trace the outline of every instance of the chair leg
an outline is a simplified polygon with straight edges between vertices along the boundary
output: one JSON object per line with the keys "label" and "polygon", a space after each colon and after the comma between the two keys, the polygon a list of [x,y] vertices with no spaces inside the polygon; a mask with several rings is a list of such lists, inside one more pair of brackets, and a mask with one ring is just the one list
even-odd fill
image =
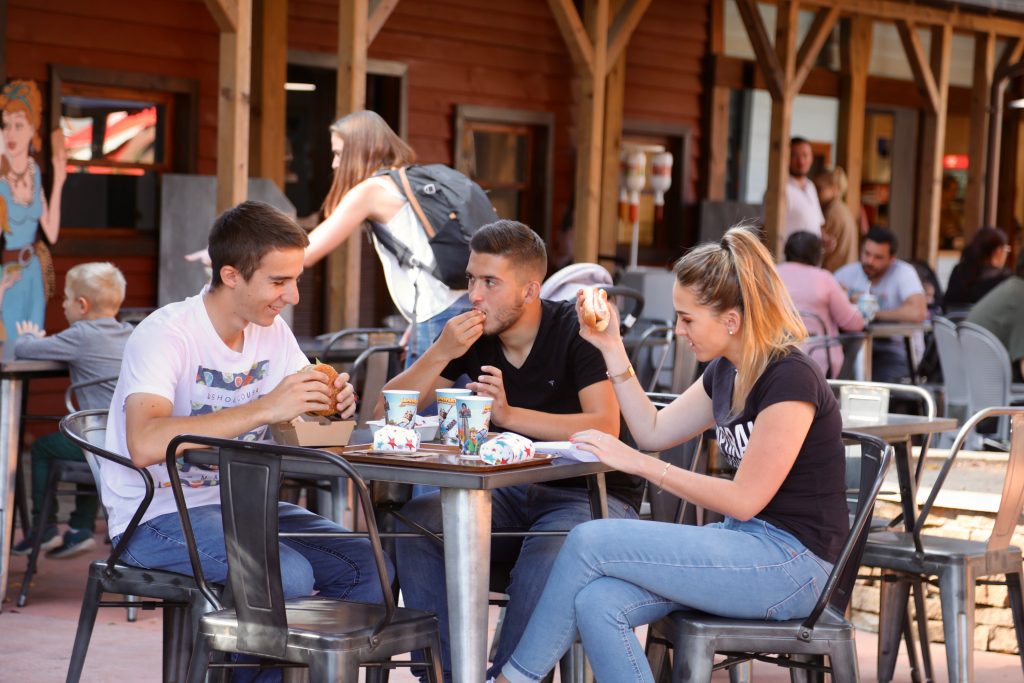
{"label": "chair leg", "polygon": [[973,671],[973,644],[975,620],[974,578],[969,568],[963,566],[947,567],[939,577],[940,595],[949,683],[970,683]]}
{"label": "chair leg", "polygon": [[[790,669],[790,679],[791,683],[823,683],[824,677],[822,673],[817,671],[796,667]],[[802,662],[808,664],[824,665],[824,657],[820,655],[805,655],[795,654],[791,656],[792,661]],[[752,667],[752,662],[748,660],[745,664]],[[750,681],[752,677],[752,670],[751,677],[745,680]]]}
{"label": "chair leg", "polygon": [[434,634],[430,647],[424,650],[425,660],[427,668],[428,678],[429,683],[443,683],[443,675],[441,659],[441,648],[439,634]]}
{"label": "chair leg", "polygon": [[910,583],[903,580],[891,581],[881,580],[880,585],[880,606],[877,663],[878,679],[880,683],[887,683],[892,680],[895,669],[904,622],[906,618],[910,587]]}
{"label": "chair leg", "polygon": [[[345,653],[333,652],[318,652],[312,653],[308,662],[309,679],[310,683],[324,683],[338,681],[357,681],[359,676],[359,659]],[[188,683],[201,683],[191,681]]]}
{"label": "chair leg", "polygon": [[[931,658],[927,622],[926,599],[926,585],[922,579],[915,577],[912,582],[918,632],[918,640],[921,651],[921,661],[925,683],[932,683],[934,679],[934,671]],[[912,669],[912,680],[916,680],[915,673]],[[912,657],[912,666],[916,663]]]}
{"label": "chair leg", "polygon": [[163,611],[163,681],[180,681],[189,669],[189,659],[193,646],[193,631],[190,612],[188,606],[164,606]]}
{"label": "chair leg", "polygon": [[1022,666],[1024,670],[1024,581],[1021,572],[1006,575],[1010,606],[1014,624],[1018,645],[1018,650]]}
{"label": "chair leg", "polygon": [[79,683],[99,607],[99,603],[102,593],[98,577],[90,575],[85,590],[74,643],[66,679],[66,683]]}
{"label": "chair leg", "polygon": [[[195,639],[187,665],[187,683],[204,683],[209,666],[209,662],[211,651],[209,641],[204,635],[198,635]],[[182,680],[179,678],[174,679],[164,679],[167,680]]]}
{"label": "chair leg", "polygon": [[[131,606],[126,608],[126,618],[129,623],[133,623],[137,621],[138,607]],[[125,595],[125,600],[129,602],[140,602],[138,596]]]}
{"label": "chair leg", "polygon": [[699,638],[687,638],[683,642],[676,642],[673,665],[673,681],[677,683],[710,683],[715,654],[713,642],[709,639]]}
{"label": "chair leg", "polygon": [[832,671],[831,680],[835,683],[856,683],[860,682],[857,658],[856,643],[853,639],[842,643],[836,643],[830,648],[829,661]]}
{"label": "chair leg", "polygon": [[25,574],[17,601],[18,607],[25,607],[32,580],[35,573],[41,548],[42,538],[48,525],[49,516],[53,509],[55,502],[55,494],[57,483],[57,468],[51,466],[48,472],[46,489],[39,516],[35,528],[31,530],[32,542],[32,547]]}
{"label": "chair leg", "polygon": [[560,680],[564,683],[593,683],[593,675],[581,643],[576,641],[565,654],[560,661]]}
{"label": "chair leg", "polygon": [[[649,665],[653,673],[654,680],[658,683],[665,683],[669,680],[671,671],[670,652],[668,645],[661,639],[654,639],[649,630],[645,651]],[[652,630],[656,627],[652,624],[649,628]]]}

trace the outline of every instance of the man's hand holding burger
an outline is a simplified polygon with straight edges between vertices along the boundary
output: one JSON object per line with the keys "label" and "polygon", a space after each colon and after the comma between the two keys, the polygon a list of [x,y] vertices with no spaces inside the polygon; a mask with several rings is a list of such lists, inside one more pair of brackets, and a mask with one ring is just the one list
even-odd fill
{"label": "man's hand holding burger", "polygon": [[338,373],[329,365],[317,363],[309,365],[297,372],[284,378],[279,385],[261,400],[266,401],[270,412],[267,423],[289,421],[304,413],[327,416],[338,414],[343,418],[350,418],[355,411],[356,403],[355,394],[347,373]]}

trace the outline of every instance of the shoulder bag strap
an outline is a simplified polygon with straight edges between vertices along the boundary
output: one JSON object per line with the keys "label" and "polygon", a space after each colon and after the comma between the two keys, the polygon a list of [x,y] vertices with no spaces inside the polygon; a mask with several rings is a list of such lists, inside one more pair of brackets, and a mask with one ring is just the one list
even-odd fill
{"label": "shoulder bag strap", "polygon": [[404,192],[428,237],[432,239],[435,235],[435,232],[423,211],[412,189],[408,179],[405,166],[397,170],[402,186]]}

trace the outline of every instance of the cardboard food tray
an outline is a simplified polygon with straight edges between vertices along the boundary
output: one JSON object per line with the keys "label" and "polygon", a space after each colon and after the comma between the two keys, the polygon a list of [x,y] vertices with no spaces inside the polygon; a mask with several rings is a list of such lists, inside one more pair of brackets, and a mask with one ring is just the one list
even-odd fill
{"label": "cardboard food tray", "polygon": [[476,472],[494,472],[549,464],[554,458],[546,455],[538,455],[531,459],[515,463],[501,464],[488,464],[481,461],[460,459],[458,446],[426,443],[421,445],[418,451],[413,454],[375,451],[372,444],[355,444],[337,449],[349,461],[359,463],[397,465],[447,471]]}

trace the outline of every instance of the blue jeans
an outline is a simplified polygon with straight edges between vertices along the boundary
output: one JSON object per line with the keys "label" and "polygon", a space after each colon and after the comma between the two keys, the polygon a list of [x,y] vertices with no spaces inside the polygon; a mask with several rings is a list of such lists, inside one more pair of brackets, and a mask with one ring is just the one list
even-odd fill
{"label": "blue jeans", "polygon": [[448,320],[470,309],[468,294],[464,294],[445,310],[424,321],[418,321],[414,329],[413,337],[410,339],[406,354],[406,368],[410,367],[432,344],[440,334]]}
{"label": "blue jeans", "polygon": [[[565,536],[536,536],[524,538],[496,538],[491,543],[491,564],[512,565],[509,584],[506,590],[509,596],[497,651],[489,676],[495,676],[509,656],[538,604],[546,579],[565,540]],[[492,495],[492,531],[567,531],[592,518],[587,489],[534,485],[496,489]],[[434,612],[439,618],[443,669],[446,682],[451,680],[449,625],[443,547],[428,538],[396,540],[396,550],[399,580],[406,607]],[[403,514],[432,531],[442,531],[442,518],[439,492],[416,497],[403,507]],[[609,515],[613,518],[636,518],[635,509],[613,496],[608,496]]]}
{"label": "blue jeans", "polygon": [[779,620],[803,617],[810,613],[833,567],[805,548],[793,535],[757,518],[743,523],[732,519],[701,527],[644,521],[599,520],[578,526],[567,539],[528,626],[502,672],[513,683],[541,680],[577,638],[581,638],[597,681],[654,681],[642,647],[632,629],[653,622],[677,609],[690,608],[728,617]]}

